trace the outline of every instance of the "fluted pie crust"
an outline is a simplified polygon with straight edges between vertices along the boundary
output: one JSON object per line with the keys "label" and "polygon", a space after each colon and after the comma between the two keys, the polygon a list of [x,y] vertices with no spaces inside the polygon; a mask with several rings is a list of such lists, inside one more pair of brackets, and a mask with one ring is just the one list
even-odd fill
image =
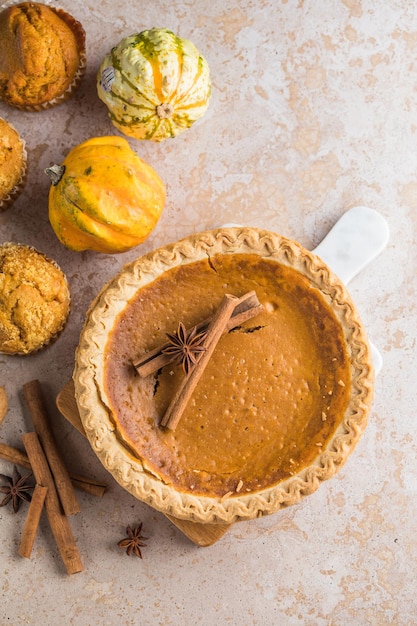
{"label": "fluted pie crust", "polygon": [[[128,264],[97,296],[87,315],[76,354],[76,363],[73,377],[79,414],[91,445],[105,467],[124,489],[158,510],[176,518],[209,523],[231,522],[258,517],[299,502],[338,470],[352,452],[366,426],[373,396],[373,370],[367,337],[356,310],[343,284],[318,257],[303,248],[297,243],[265,230],[235,227],[199,233],[145,255]],[[168,366],[145,379],[139,377],[131,364],[138,356],[164,342],[182,320],[188,328],[213,313],[225,292],[238,296],[254,288],[265,310],[257,317],[222,337],[175,432],[160,430],[158,423],[183,373],[180,366]]]}

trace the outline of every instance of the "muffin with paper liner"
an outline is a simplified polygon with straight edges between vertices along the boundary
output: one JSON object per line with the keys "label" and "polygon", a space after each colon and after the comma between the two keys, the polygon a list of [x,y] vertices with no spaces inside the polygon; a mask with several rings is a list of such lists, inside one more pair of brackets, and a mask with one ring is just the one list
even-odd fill
{"label": "muffin with paper liner", "polygon": [[38,111],[57,105],[69,98],[78,86],[85,72],[86,63],[85,44],[85,32],[80,22],[65,11],[48,5],[34,2],[25,2],[9,5],[0,12],[0,40],[2,44],[2,52],[0,56],[0,100],[20,109]]}
{"label": "muffin with paper liner", "polygon": [[27,155],[24,141],[12,124],[0,117],[0,212],[9,207],[19,195],[23,189],[26,181],[27,167]]}
{"label": "muffin with paper liner", "polygon": [[31,246],[10,242],[0,245],[0,353],[26,355],[42,349],[55,340],[64,328],[70,311],[70,290],[65,274],[54,261]]}

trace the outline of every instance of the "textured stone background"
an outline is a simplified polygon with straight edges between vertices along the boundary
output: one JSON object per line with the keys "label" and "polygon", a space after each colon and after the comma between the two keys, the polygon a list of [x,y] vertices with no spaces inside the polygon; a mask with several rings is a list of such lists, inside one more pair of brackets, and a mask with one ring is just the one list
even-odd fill
{"label": "textured stone background", "polygon": [[[88,73],[79,92],[69,102],[44,113],[22,113],[0,103],[0,115],[13,123],[27,141],[30,167],[26,190],[13,207],[0,215],[0,239],[32,244],[59,262],[72,286],[73,312],[61,339],[37,356],[22,358],[0,356],[0,385],[6,386],[11,408],[1,428],[0,439],[16,446],[30,423],[22,399],[22,383],[37,377],[45,388],[58,442],[72,470],[106,480],[111,488],[102,500],[79,494],[82,512],[70,521],[86,567],[83,573],[67,578],[45,518],[42,522],[31,561],[16,556],[25,513],[14,517],[9,509],[0,509],[0,620],[1,624],[83,625],[192,624],[347,626],[392,624],[408,626],[416,623],[417,530],[416,343],[417,117],[417,4],[406,0],[288,0],[284,1],[160,0],[145,4],[115,0],[63,0],[60,5],[80,20],[87,31]],[[383,354],[384,366],[377,380],[375,400],[368,429],[344,469],[301,504],[264,519],[236,525],[212,548],[198,549],[164,518],[120,489],[105,472],[82,437],[54,410],[54,397],[71,377],[74,353],[86,309],[100,287],[126,263],[137,255],[196,231],[231,222],[268,227],[313,249],[347,208],[362,204],[378,210],[389,223],[391,238],[387,249],[349,285],[369,332]],[[104,54],[123,37],[152,26],[167,27],[192,40],[206,57],[212,71],[213,95],[207,115],[181,137],[158,144],[131,140],[132,147],[157,170],[167,184],[167,204],[157,228],[142,247],[118,256],[74,253],[62,247],[49,226],[47,211],[48,180],[42,169],[62,159],[71,147],[94,135],[116,134],[95,91],[95,73]],[[126,525],[143,521],[148,540],[143,561],[127,557],[115,546]],[[0,459],[0,473],[10,468]]]}

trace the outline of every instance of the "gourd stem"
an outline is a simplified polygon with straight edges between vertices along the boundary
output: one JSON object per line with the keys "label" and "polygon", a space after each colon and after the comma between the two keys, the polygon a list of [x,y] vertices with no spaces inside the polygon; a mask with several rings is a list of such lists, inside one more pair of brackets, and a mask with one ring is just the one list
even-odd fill
{"label": "gourd stem", "polygon": [[162,103],[156,107],[156,112],[159,118],[162,119],[166,119],[171,117],[174,111],[174,107],[169,103]]}
{"label": "gourd stem", "polygon": [[55,164],[50,167],[46,168],[44,171],[50,178],[52,185],[55,186],[59,183],[64,173],[66,168],[64,165],[59,165]]}

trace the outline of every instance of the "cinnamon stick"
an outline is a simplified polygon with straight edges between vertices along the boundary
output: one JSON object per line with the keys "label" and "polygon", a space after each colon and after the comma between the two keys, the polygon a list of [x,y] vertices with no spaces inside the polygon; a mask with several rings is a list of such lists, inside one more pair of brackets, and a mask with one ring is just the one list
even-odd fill
{"label": "cinnamon stick", "polygon": [[90,478],[87,478],[81,475],[71,473],[70,476],[73,486],[79,490],[84,492],[95,496],[102,497],[107,490],[107,485],[94,480]]}
{"label": "cinnamon stick", "polygon": [[[78,474],[70,473],[70,478],[74,487],[80,490],[95,496],[102,497],[107,489],[107,485]],[[25,452],[6,444],[0,443],[0,458],[30,470],[32,469],[30,462]]]}
{"label": "cinnamon stick", "polygon": [[23,434],[22,439],[37,483],[47,487],[47,492],[45,500],[45,509],[50,526],[68,574],[80,572],[83,570],[83,566],[68,519],[62,511],[52,475],[48,465],[48,462],[36,432]]}
{"label": "cinnamon stick", "polygon": [[[231,316],[224,330],[225,333],[251,319],[260,313],[264,309],[258,299],[255,291],[251,291],[238,298]],[[168,354],[164,354],[163,351],[169,344],[168,342],[147,353],[133,362],[133,366],[141,377],[146,377],[168,364],[172,361],[173,357]],[[199,323],[187,331],[191,332],[195,327],[198,333],[206,330],[211,322],[211,317]]]}
{"label": "cinnamon stick", "polygon": [[22,534],[19,550],[19,555],[26,558],[30,558],[39,523],[47,491],[47,488],[36,483],[32,496]]}
{"label": "cinnamon stick", "polygon": [[8,401],[6,391],[4,386],[0,386],[0,424],[1,424],[5,417],[7,413],[8,409]]}
{"label": "cinnamon stick", "polygon": [[207,330],[207,335],[203,345],[205,349],[199,357],[197,362],[183,381],[174,397],[161,421],[161,426],[175,431],[175,429],[191,396],[203,373],[205,368],[209,361],[214,350],[226,327],[232,313],[236,305],[237,297],[226,294],[211,321]]}
{"label": "cinnamon stick", "polygon": [[28,458],[26,454],[20,450],[6,444],[0,443],[0,458],[30,470],[32,469]]}
{"label": "cinnamon stick", "polygon": [[54,478],[55,483],[63,509],[66,515],[72,515],[80,512],[80,507],[66,467],[57,446],[50,424],[44,401],[40,384],[38,380],[33,380],[23,385],[24,396],[31,414],[33,423],[45,453]]}

